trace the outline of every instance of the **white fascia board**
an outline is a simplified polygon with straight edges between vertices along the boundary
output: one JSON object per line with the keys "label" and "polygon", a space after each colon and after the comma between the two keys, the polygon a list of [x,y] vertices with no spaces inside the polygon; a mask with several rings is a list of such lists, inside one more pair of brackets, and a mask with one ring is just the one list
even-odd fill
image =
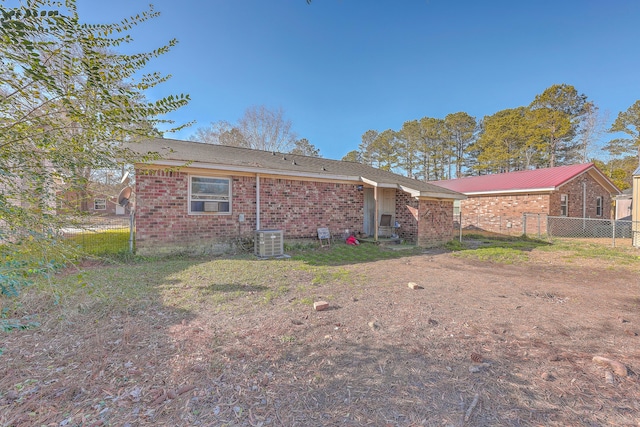
{"label": "white fascia board", "polygon": [[612,183],[610,179],[603,174],[598,168],[593,167],[587,171],[587,173],[591,172],[595,172],[600,178],[603,181],[610,187],[610,190],[614,190],[613,194],[621,194],[622,192]]}
{"label": "white fascia board", "polygon": [[374,187],[385,188],[399,188],[399,185],[394,183],[380,183],[364,177],[358,177],[361,181]]}
{"label": "white fascia board", "polygon": [[411,196],[415,198],[424,197],[440,199],[446,199],[463,200],[467,198],[467,196],[461,193],[459,194],[454,194],[434,192],[427,192],[418,190],[405,186],[401,184],[394,184],[378,183],[369,179],[362,177],[362,181],[366,183],[375,187],[384,188],[394,188],[399,189],[407,193]]}
{"label": "white fascia board", "polygon": [[438,193],[424,192],[420,192],[420,197],[424,197],[441,199],[464,200],[468,198],[467,195],[460,193],[460,194]]}
{"label": "white fascia board", "polygon": [[519,189],[517,190],[500,190],[490,191],[472,192],[468,192],[462,193],[468,196],[481,195],[492,195],[501,194],[524,193],[531,193],[548,192],[557,190],[557,187],[548,187],[546,188]]}
{"label": "white fascia board", "polygon": [[150,166],[157,165],[162,166],[195,168],[234,172],[257,173],[268,175],[274,175],[298,177],[312,178],[332,180],[349,181],[359,182],[361,177],[355,176],[336,175],[326,174],[320,174],[308,172],[301,172],[277,170],[257,167],[252,167],[225,165],[218,165],[207,163],[190,162],[169,160],[158,160],[151,163],[143,163]]}
{"label": "white fascia board", "polygon": [[363,177],[360,177],[360,179],[361,181],[374,187],[378,187],[380,185],[376,182]]}
{"label": "white fascia board", "polygon": [[419,197],[421,194],[421,192],[412,188],[404,186],[400,184],[399,183],[398,188],[401,190],[409,194],[413,197]]}

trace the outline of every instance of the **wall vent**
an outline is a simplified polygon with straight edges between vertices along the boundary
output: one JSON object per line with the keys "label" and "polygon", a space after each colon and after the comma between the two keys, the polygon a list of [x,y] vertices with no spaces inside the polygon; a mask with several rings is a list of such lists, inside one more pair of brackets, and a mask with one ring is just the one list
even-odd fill
{"label": "wall vent", "polygon": [[283,242],[283,230],[257,230],[255,240],[255,255],[261,257],[275,257],[284,255]]}

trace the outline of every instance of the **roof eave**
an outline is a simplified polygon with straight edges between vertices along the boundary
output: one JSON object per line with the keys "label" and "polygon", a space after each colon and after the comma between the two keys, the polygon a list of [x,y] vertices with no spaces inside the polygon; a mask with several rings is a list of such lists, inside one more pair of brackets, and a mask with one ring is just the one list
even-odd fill
{"label": "roof eave", "polygon": [[192,162],[172,160],[156,160],[150,163],[143,163],[150,166],[154,165],[173,167],[179,167],[205,169],[215,170],[229,172],[238,172],[262,174],[298,177],[326,179],[333,179],[343,181],[350,181],[359,182],[361,177],[355,176],[328,174],[324,174],[300,171],[299,172],[287,170],[270,169],[258,167],[215,164],[208,163]]}
{"label": "roof eave", "polygon": [[558,187],[545,187],[543,188],[531,188],[523,189],[501,190],[486,191],[472,192],[464,192],[465,195],[470,196],[486,195],[507,194],[518,193],[516,194],[529,193],[541,193],[555,191]]}
{"label": "roof eave", "polygon": [[462,193],[440,193],[426,192],[422,191],[424,192],[420,192],[419,197],[428,198],[446,199],[457,200],[464,200],[468,198],[468,196]]}

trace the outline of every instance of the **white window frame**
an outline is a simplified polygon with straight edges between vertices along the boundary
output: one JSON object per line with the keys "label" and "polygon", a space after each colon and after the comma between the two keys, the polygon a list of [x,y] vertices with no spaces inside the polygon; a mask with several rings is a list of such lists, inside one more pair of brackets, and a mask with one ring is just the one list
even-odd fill
{"label": "white window frame", "polygon": [[596,216],[601,217],[603,216],[603,198],[602,196],[598,196],[596,199]]}
{"label": "white window frame", "polygon": [[[106,210],[106,199],[104,198],[94,198],[94,209],[95,211],[99,211]],[[103,207],[98,207],[99,205],[99,204]]]}
{"label": "white window frame", "polygon": [[[232,211],[232,179],[229,177],[212,176],[200,175],[190,175],[188,185],[188,213],[191,215],[231,215]],[[192,194],[193,186],[192,182],[194,178],[198,179],[219,180],[227,181],[228,185],[228,195],[216,199],[215,196],[210,197],[202,197],[200,198]],[[217,210],[207,211],[196,211],[192,210],[192,202],[203,202],[210,203],[214,210],[214,203],[229,203],[228,211],[221,211]]]}
{"label": "white window frame", "polygon": [[561,194],[560,197],[560,216],[568,216],[569,203],[569,199],[568,194]]}

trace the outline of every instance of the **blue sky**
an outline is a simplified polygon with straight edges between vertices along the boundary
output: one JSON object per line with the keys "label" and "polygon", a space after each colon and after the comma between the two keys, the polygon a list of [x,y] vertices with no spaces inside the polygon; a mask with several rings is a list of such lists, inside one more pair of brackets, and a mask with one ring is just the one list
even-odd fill
{"label": "blue sky", "polygon": [[[133,51],[147,51],[175,37],[180,42],[171,52],[150,63],[148,70],[172,74],[173,78],[150,93],[150,98],[187,92],[193,101],[171,117],[178,122],[196,121],[195,126],[168,137],[186,139],[198,128],[223,119],[234,124],[249,106],[262,105],[272,109],[282,108],[297,134],[318,147],[324,157],[338,158],[357,148],[366,130],[400,129],[403,122],[428,116],[440,118],[462,110],[480,119],[501,110],[530,104],[537,93],[556,83],[571,84],[608,114],[608,123],[640,98],[640,0],[540,0],[536,1],[494,0],[314,0],[310,6],[303,0],[151,0],[161,16],[141,25],[134,32]],[[146,9],[150,0],[77,0],[81,21],[92,23],[115,22]]]}

